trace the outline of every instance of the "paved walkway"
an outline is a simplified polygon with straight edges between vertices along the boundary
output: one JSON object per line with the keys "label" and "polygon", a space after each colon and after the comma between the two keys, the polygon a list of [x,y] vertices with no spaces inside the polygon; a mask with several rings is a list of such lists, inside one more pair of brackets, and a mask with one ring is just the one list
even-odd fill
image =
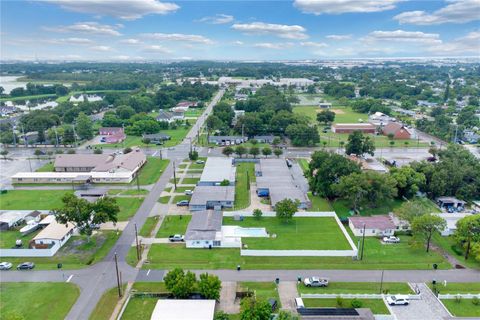
{"label": "paved walkway", "polygon": [[222,287],[220,295],[220,301],[218,305],[218,309],[223,311],[229,314],[235,314],[240,312],[240,307],[239,303],[235,300],[236,296],[236,291],[237,283],[230,281],[222,282]]}
{"label": "paved walkway", "polygon": [[399,320],[441,320],[452,319],[444,307],[438,300],[427,286],[423,283],[410,284],[414,287],[417,286],[420,291],[421,300],[410,300],[409,306],[388,306],[393,315]]}
{"label": "paved walkway", "polygon": [[263,212],[272,210],[270,205],[268,204],[261,203],[262,198],[258,197],[257,193],[256,192],[257,188],[256,183],[251,183],[250,186],[250,205],[245,209],[243,210],[248,211],[252,211],[255,209],[259,209]]}
{"label": "paved walkway", "polygon": [[285,310],[296,313],[296,309],[294,299],[299,296],[297,289],[297,282],[295,281],[281,281],[278,286],[278,291],[280,300],[282,307],[283,310]]}

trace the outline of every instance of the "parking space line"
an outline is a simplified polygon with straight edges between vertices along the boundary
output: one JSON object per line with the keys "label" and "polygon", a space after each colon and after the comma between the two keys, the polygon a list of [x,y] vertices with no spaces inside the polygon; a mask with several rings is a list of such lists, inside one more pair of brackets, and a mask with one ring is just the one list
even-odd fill
{"label": "parking space line", "polygon": [[73,277],[73,274],[69,276],[66,281],[67,283],[70,282]]}

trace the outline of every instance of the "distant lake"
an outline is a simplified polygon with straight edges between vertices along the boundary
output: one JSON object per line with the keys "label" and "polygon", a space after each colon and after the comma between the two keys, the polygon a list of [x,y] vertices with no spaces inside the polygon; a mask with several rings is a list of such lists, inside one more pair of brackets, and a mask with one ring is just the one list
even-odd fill
{"label": "distant lake", "polygon": [[20,87],[26,88],[26,86],[27,82],[17,80],[22,77],[17,76],[0,76],[0,86],[4,88],[4,92],[5,94],[9,94],[10,93],[12,89]]}

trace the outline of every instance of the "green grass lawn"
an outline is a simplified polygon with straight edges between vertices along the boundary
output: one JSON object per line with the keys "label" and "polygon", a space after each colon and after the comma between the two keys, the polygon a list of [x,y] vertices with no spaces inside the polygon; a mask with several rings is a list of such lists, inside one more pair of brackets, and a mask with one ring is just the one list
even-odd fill
{"label": "green grass lawn", "polygon": [[310,200],[312,205],[311,206],[308,210],[309,211],[333,211],[329,201],[326,199],[319,196],[315,196],[310,192],[308,192],[308,197]]}
{"label": "green grass lawn", "polygon": [[[440,294],[469,294],[467,293],[476,294],[480,294],[480,282],[461,283],[447,282],[447,286],[444,286],[443,283],[439,283],[436,285],[437,289]],[[433,286],[431,282],[427,284],[433,291]]]}
{"label": "green grass lawn", "polygon": [[55,94],[41,94],[39,95],[33,95],[17,97],[10,97],[0,98],[0,102],[7,101],[20,101],[29,100],[40,99],[53,98],[58,96]]}
{"label": "green grass lawn", "polygon": [[185,117],[198,117],[204,112],[205,108],[190,108],[184,113]]}
{"label": "green grass lawn", "polygon": [[[146,297],[137,297],[135,296],[130,299],[122,317],[122,319],[130,319],[134,320],[139,319],[150,319],[156,304],[159,298],[144,296]],[[137,282],[132,285],[132,290],[135,290],[139,292],[146,292],[161,293],[168,292],[165,287],[165,284],[162,282]]]}
{"label": "green grass lawn", "polygon": [[247,163],[239,163],[236,168],[236,175],[235,194],[234,209],[237,210],[244,209],[250,205],[250,195],[249,184],[255,181],[255,168],[254,163]]}
{"label": "green grass lawn", "polygon": [[146,221],[139,231],[139,235],[143,237],[149,237],[151,233],[155,227],[158,221],[158,216],[147,217]]}
{"label": "green grass lawn", "polygon": [[164,196],[160,197],[157,201],[163,204],[168,204],[169,200],[170,200],[170,196]]}
{"label": "green grass lawn", "polygon": [[0,210],[49,210],[63,206],[61,199],[65,194],[73,192],[68,190],[10,190],[5,194],[0,194]]}
{"label": "green grass lawn", "polygon": [[461,299],[459,302],[454,299],[442,299],[441,301],[444,305],[450,312],[453,316],[458,317],[480,317],[480,305],[475,305],[472,303],[472,299]]}
{"label": "green grass lawn", "polygon": [[[117,287],[113,287],[105,292],[102,296],[89,318],[89,320],[109,320],[115,308],[115,307],[119,300]],[[123,289],[124,291],[127,285],[123,285]]]}
{"label": "green grass lawn", "polygon": [[276,238],[243,238],[242,243],[248,245],[248,249],[299,250],[347,250],[351,249],[347,240],[338,226],[334,218],[329,217],[295,218],[289,223],[285,223],[275,217],[256,219],[249,216],[242,221],[235,221],[233,217],[226,217],[222,220],[224,225],[237,225],[243,227],[265,227],[269,235],[276,234]]}
{"label": "green grass lawn", "polygon": [[71,283],[55,283],[51,282],[37,283],[21,282],[23,283],[0,283],[0,314],[2,319],[21,319],[13,316],[13,314],[19,315],[23,319],[35,320],[36,319],[64,319],[77,299],[80,293],[80,289],[75,285]]}
{"label": "green grass lawn", "polygon": [[309,169],[309,163],[307,159],[298,159],[297,161],[302,169],[305,174]]}
{"label": "green grass lawn", "polygon": [[142,203],[144,199],[143,197],[116,197],[117,203],[120,207],[120,211],[117,217],[119,222],[120,221],[124,221],[128,220],[135,214]]}
{"label": "green grass lawn", "polygon": [[278,293],[277,285],[273,282],[241,282],[237,283],[237,288],[243,291],[254,291],[257,299],[258,300],[268,301],[268,299],[272,298],[278,301],[277,302],[278,308],[282,308],[281,307],[280,299]]}
{"label": "green grass lawn", "polygon": [[111,195],[146,195],[150,192],[149,191],[145,189],[141,189],[137,190],[136,188],[131,188],[133,189],[112,189],[108,190],[108,194]]}
{"label": "green grass lawn", "polygon": [[[359,209],[361,215],[366,216],[384,214],[388,214],[389,212],[394,211],[400,207],[403,202],[402,200],[394,199],[395,200],[384,203],[378,207],[374,208],[363,207]],[[340,218],[343,218],[351,216],[349,212],[350,208],[349,202],[345,200],[337,200],[331,203],[334,210]]]}
{"label": "green grass lawn", "polygon": [[355,282],[332,282],[326,287],[306,287],[305,285],[301,284],[298,285],[298,292],[305,294],[319,294],[323,293],[328,294],[377,294],[381,292],[387,292],[391,294],[412,294],[414,293],[407,283],[395,282],[384,282],[382,286],[382,290],[380,290],[381,284],[379,283]]}
{"label": "green grass lawn", "polygon": [[[366,121],[368,120],[368,114],[359,113],[354,111],[350,108],[346,107],[333,107],[340,112],[336,113],[334,123],[357,123],[361,120]],[[323,110],[316,106],[296,106],[292,109],[294,113],[305,115],[310,118],[313,122],[317,123],[316,117],[319,112]]]}
{"label": "green grass lawn", "polygon": [[47,163],[41,167],[36,170],[36,172],[53,172],[54,170],[54,163],[48,162],[50,163]]}
{"label": "green grass lawn", "polygon": [[176,203],[180,201],[186,200],[190,200],[191,196],[189,195],[177,195],[175,196],[174,197],[172,203]]}
{"label": "green grass lawn", "polygon": [[190,221],[191,217],[190,215],[167,215],[164,219],[160,228],[156,235],[157,238],[164,238],[174,234],[185,234],[187,226]]}
{"label": "green grass lawn", "polygon": [[[192,190],[192,191],[196,188],[194,187],[177,187],[177,189],[175,190],[171,190],[172,192],[179,193],[183,193],[187,190]],[[166,188],[165,191],[167,191]]]}
{"label": "green grass lawn", "polygon": [[[303,299],[306,308],[338,307],[351,308],[351,303],[353,299],[343,299],[343,306],[337,306],[337,299]],[[362,303],[362,308],[370,308],[373,314],[390,314],[389,310],[382,299],[359,299]]]}
{"label": "green grass lawn", "polygon": [[464,248],[459,245],[453,236],[444,237],[439,234],[435,234],[433,237],[433,242],[447,252],[456,258],[459,262],[461,264],[468,267],[476,269],[480,269],[480,261],[476,261],[471,253],[469,259],[465,260],[464,257]]}
{"label": "green grass lawn", "polygon": [[12,263],[14,266],[27,260],[35,263],[35,269],[46,270],[57,269],[57,264],[62,263],[64,269],[78,269],[87,267],[100,261],[105,257],[108,252],[118,239],[120,235],[113,231],[101,231],[91,237],[91,243],[86,243],[86,236],[73,236],[68,241],[53,257],[29,258],[14,258],[6,257],[5,260]]}
{"label": "green grass lawn", "polygon": [[181,184],[185,184],[189,185],[187,184],[196,185],[200,180],[200,178],[183,178],[183,181],[182,179]]}
{"label": "green grass lawn", "polygon": [[22,236],[20,232],[18,230],[22,227],[18,227],[17,230],[9,230],[1,231],[0,234],[0,248],[13,248],[15,245],[17,239],[21,239],[23,244],[27,246],[31,239],[32,239],[41,231],[40,229],[27,235],[23,236]]}
{"label": "green grass lawn", "polygon": [[[147,163],[142,167],[140,171],[139,176],[140,185],[146,185],[156,183],[165,169],[169,165],[170,160],[163,160],[157,157],[147,157]],[[131,182],[136,184],[136,181]]]}

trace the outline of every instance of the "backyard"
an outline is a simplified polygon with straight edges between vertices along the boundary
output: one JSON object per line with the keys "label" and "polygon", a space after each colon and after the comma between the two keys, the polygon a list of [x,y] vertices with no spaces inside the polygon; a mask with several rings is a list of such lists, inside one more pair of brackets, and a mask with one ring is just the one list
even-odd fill
{"label": "backyard", "polygon": [[73,284],[69,283],[31,283],[27,282],[17,283],[3,283],[0,284],[0,314],[3,319],[46,319],[59,320],[64,319],[80,294],[79,288]]}
{"label": "backyard", "polygon": [[167,215],[164,219],[160,228],[156,235],[157,238],[165,238],[175,234],[185,234],[187,226],[190,221],[191,217],[190,215]]}
{"label": "backyard", "polygon": [[254,163],[245,162],[237,164],[236,169],[235,197],[234,208],[236,210],[244,209],[250,205],[250,188],[249,184],[252,182],[255,182],[255,178]]}
{"label": "backyard", "polygon": [[16,240],[20,239],[24,245],[28,245],[31,239],[32,239],[42,230],[38,230],[24,236],[18,231],[21,227],[15,228],[17,229],[4,230],[0,232],[0,248],[11,248],[15,247],[16,241]]}
{"label": "backyard", "polygon": [[267,301],[272,298],[276,300],[278,308],[281,308],[280,299],[278,293],[278,289],[276,284],[272,281],[273,282],[241,282],[237,283],[237,291],[254,291],[255,295],[258,300]]}

